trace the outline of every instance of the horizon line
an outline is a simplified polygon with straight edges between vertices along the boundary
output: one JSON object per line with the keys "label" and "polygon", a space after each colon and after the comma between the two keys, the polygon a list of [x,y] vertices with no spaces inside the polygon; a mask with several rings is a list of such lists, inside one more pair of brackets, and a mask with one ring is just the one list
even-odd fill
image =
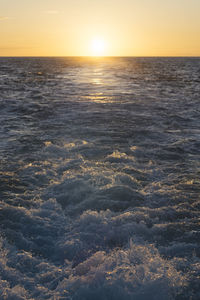
{"label": "horizon line", "polygon": [[110,56],[112,55],[106,56],[99,56],[81,55],[40,55],[42,56],[38,55],[19,55],[13,56],[8,55],[8,56],[5,55],[1,56],[0,54],[0,58],[15,58],[19,57],[24,58],[63,58],[99,58],[97,59],[104,58],[118,58],[116,57],[123,58],[158,58],[156,57],[165,58],[200,58],[200,55],[143,55],[145,56],[139,55],[125,55],[119,56],[121,55],[116,55]]}

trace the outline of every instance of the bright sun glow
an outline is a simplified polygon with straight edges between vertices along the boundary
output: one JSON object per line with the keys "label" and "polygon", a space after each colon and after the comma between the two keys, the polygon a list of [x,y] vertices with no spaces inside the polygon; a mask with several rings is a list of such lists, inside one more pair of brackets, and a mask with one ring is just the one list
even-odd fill
{"label": "bright sun glow", "polygon": [[101,56],[105,55],[105,44],[104,40],[97,38],[96,38],[92,40],[91,45],[91,54],[94,56]]}

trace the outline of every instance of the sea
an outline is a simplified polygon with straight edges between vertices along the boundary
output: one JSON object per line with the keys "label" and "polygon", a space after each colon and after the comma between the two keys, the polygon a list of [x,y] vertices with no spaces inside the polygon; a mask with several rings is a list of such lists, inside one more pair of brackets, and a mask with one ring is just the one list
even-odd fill
{"label": "sea", "polygon": [[1,57],[0,62],[0,300],[40,299],[69,300],[200,300],[200,58],[169,57],[109,57],[105,58],[73,57]]}

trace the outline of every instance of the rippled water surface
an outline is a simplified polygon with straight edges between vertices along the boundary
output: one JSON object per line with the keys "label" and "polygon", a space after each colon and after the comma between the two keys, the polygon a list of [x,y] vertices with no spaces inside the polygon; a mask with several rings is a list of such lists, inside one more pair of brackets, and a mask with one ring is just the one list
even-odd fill
{"label": "rippled water surface", "polygon": [[104,58],[100,59],[72,58],[0,58],[0,237],[0,299],[20,300],[27,299],[120,300],[141,300],[200,299],[200,199],[200,58]]}

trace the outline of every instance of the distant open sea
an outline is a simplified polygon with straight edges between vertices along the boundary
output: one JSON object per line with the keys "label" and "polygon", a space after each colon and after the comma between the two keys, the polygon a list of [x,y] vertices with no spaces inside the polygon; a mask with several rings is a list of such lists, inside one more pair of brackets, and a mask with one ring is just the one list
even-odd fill
{"label": "distant open sea", "polygon": [[0,300],[43,299],[66,300],[200,300],[200,58],[37,58],[0,58]]}

